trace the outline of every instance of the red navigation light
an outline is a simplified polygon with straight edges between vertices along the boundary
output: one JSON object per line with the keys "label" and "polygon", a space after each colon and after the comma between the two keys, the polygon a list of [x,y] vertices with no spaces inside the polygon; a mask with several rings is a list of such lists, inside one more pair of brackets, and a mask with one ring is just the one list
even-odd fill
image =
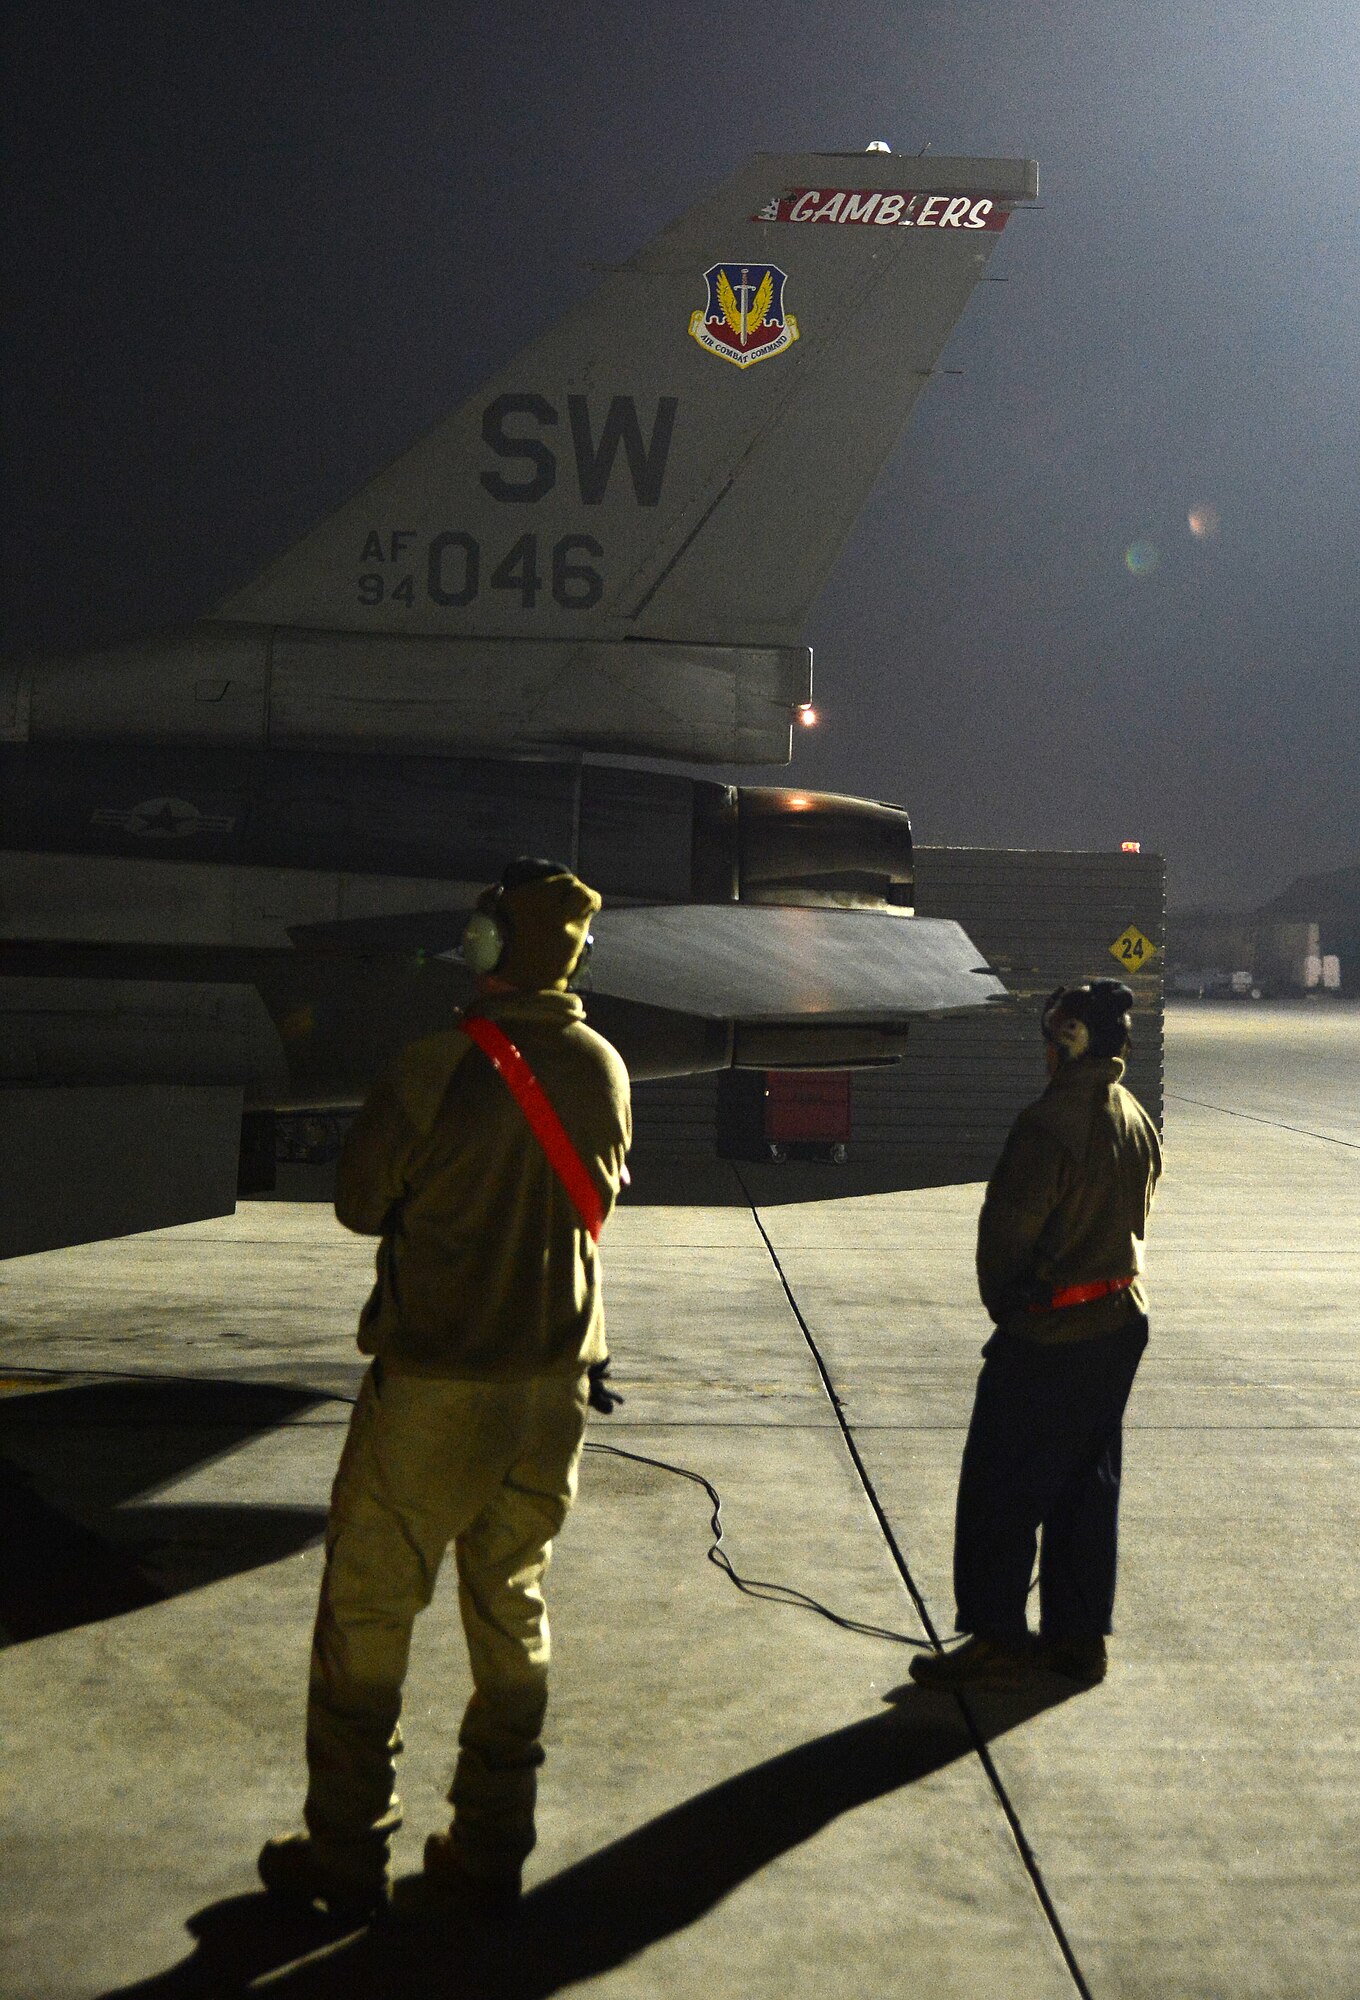
{"label": "red navigation light", "polygon": [[1134,840],[1125,840],[1121,842],[1121,852],[1131,854],[1137,854],[1141,852],[1141,842]]}

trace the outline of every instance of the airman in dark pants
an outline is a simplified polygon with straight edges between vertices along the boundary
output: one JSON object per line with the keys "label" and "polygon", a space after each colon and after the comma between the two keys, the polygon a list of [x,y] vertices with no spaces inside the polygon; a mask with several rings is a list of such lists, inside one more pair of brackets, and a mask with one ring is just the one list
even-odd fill
{"label": "airman in dark pants", "polygon": [[[912,1676],[928,1686],[1017,1679],[1038,1664],[1091,1683],[1104,1677],[1115,1590],[1122,1416],[1148,1335],[1142,1268],[1146,1220],[1161,1167],[1161,1149],[1153,1123],[1121,1081],[1130,1044],[1132,993],[1118,981],[1101,980],[1052,994],[1042,1016],[1050,1081],[1042,1097],[1018,1116],[987,1191],[979,1223],[977,1265],[981,1296],[997,1328],[987,1343],[962,1463],[956,1520],[954,1570],[958,1630],[968,1635],[961,1647],[914,1660]],[[1027,1602],[1036,1549],[1040,1543],[1040,1643],[1036,1650],[1028,1627]]]}

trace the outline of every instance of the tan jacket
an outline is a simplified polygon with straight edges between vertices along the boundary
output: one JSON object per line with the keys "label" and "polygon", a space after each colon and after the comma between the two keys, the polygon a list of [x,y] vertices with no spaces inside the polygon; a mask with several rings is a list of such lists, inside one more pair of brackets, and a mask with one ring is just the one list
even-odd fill
{"label": "tan jacket", "polygon": [[[1076,1340],[1113,1330],[1148,1308],[1142,1273],[1146,1221],[1163,1160],[1156,1130],[1138,1101],[1122,1085],[1123,1061],[1088,1057],[1062,1066],[1040,1099],[1019,1113],[987,1190],[979,1221],[976,1267],[982,1300],[994,1322],[1008,1330],[1045,1343]],[[1135,1279],[1130,1289],[1087,1304],[1034,1313],[1026,1310],[1026,1288],[1043,1292],[1118,1276]]]}
{"label": "tan jacket", "polygon": [[[606,1355],[599,1252],[505,1082],[463,1033],[454,1028],[410,1045],[375,1086],[349,1133],[339,1164],[335,1207],[340,1222],[359,1233],[380,1235],[376,1284],[360,1319],[359,1347],[397,1372],[491,1380],[575,1372]],[[612,1046],[585,1024],[582,1001],[572,992],[544,991],[490,996],[477,1009],[498,1023],[529,1063],[601,1192],[607,1217],[617,1197],[631,1135],[630,1084],[624,1063]]]}

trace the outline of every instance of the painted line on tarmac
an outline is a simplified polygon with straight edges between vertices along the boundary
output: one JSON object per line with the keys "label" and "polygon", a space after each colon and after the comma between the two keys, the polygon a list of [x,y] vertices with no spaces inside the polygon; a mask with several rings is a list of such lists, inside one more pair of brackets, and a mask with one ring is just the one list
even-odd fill
{"label": "painted line on tarmac", "polygon": [[1247,1113],[1235,1108],[1167,1092],[1166,1101],[1188,1104],[1215,1111],[1221,1114],[1279,1129],[1351,1150],[1360,1151],[1360,1142],[1348,1140],[1259,1115]]}
{"label": "painted line on tarmac", "polygon": [[[944,1650],[921,1591],[917,1586],[863,1460],[828,1369],[739,1168],[733,1168],[786,1297],[817,1368],[853,1464],[895,1564],[916,1609],[923,1628],[938,1652]],[[982,1733],[962,1694],[954,1691],[979,1760],[1013,1836],[1020,1857],[1061,1954],[1081,2000],[1094,2000],[1042,1875],[1037,1856],[1029,1842]]]}

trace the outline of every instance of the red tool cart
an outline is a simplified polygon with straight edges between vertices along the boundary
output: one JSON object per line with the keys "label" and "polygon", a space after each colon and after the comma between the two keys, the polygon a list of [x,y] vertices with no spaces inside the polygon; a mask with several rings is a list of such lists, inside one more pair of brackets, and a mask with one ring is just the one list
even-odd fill
{"label": "red tool cart", "polygon": [[719,1157],[743,1160],[825,1159],[840,1163],[845,1160],[851,1132],[851,1077],[849,1072],[736,1070],[721,1073],[718,1080],[717,1117],[717,1149]]}
{"label": "red tool cart", "polygon": [[840,1163],[846,1159],[851,1133],[851,1076],[849,1072],[773,1071],[766,1073],[763,1130],[767,1158],[778,1161],[791,1157],[821,1157]]}

